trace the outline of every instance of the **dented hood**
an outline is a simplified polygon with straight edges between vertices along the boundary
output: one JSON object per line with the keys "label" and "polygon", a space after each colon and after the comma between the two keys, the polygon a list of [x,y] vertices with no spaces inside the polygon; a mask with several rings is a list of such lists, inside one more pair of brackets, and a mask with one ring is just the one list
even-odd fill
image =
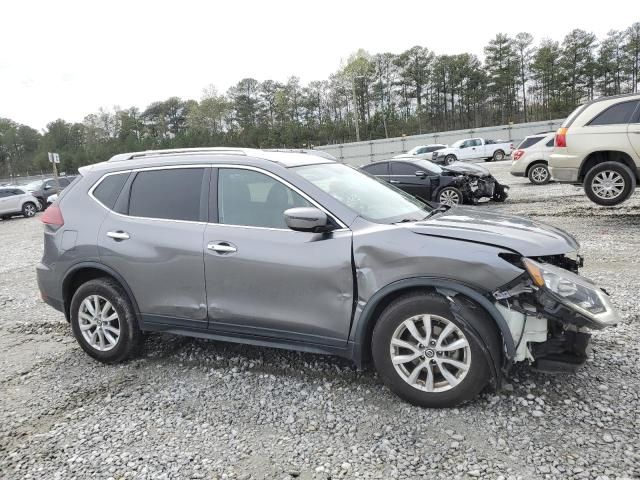
{"label": "dented hood", "polygon": [[443,166],[441,167],[443,170],[461,174],[474,175],[479,177],[483,177],[490,176],[490,173],[488,169],[482,166],[471,163],[459,162],[454,162],[447,166]]}
{"label": "dented hood", "polygon": [[562,254],[578,250],[579,244],[571,235],[560,229],[522,217],[486,212],[479,212],[475,209],[456,207],[445,212],[437,214],[427,220],[405,225],[417,234],[450,238],[500,246],[514,251],[524,256],[533,257]]}

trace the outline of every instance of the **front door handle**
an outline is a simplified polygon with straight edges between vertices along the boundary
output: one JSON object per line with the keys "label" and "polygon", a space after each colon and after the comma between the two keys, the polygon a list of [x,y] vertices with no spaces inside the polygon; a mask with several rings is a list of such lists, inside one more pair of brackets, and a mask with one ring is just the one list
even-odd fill
{"label": "front door handle", "polygon": [[210,242],[207,246],[208,249],[222,254],[234,253],[237,252],[237,248],[229,242]]}
{"label": "front door handle", "polygon": [[129,234],[123,231],[111,231],[106,233],[106,235],[111,238],[117,241],[127,240],[130,238]]}

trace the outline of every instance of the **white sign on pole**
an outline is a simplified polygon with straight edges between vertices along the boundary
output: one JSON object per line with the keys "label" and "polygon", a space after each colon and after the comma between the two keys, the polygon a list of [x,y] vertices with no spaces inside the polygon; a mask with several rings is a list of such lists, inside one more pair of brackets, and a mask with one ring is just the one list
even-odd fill
{"label": "white sign on pole", "polygon": [[60,163],[60,158],[58,153],[56,153],[48,152],[48,158],[50,163]]}

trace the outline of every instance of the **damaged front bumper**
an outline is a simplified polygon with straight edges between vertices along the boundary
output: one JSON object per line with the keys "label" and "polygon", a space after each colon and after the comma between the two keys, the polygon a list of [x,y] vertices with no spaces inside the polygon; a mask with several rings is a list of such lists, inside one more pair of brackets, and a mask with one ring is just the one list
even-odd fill
{"label": "damaged front bumper", "polygon": [[607,293],[589,280],[577,274],[579,262],[566,257],[553,260],[556,265],[525,258],[519,259],[526,272],[515,281],[494,293],[495,305],[508,323],[516,348],[512,362],[528,361],[537,369],[549,372],[574,372],[586,362],[591,329],[600,329],[615,325],[619,322],[619,316],[610,301]]}

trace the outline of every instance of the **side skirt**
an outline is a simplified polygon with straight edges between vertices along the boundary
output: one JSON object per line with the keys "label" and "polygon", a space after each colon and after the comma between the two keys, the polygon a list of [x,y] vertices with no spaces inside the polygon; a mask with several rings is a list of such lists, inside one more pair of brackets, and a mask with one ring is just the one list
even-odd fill
{"label": "side skirt", "polygon": [[353,361],[353,343],[349,342],[343,347],[310,343],[296,342],[294,341],[242,334],[232,334],[225,332],[164,324],[147,320],[144,324],[144,331],[160,332],[205,339],[244,344],[297,351],[309,353],[331,355],[339,356]]}

